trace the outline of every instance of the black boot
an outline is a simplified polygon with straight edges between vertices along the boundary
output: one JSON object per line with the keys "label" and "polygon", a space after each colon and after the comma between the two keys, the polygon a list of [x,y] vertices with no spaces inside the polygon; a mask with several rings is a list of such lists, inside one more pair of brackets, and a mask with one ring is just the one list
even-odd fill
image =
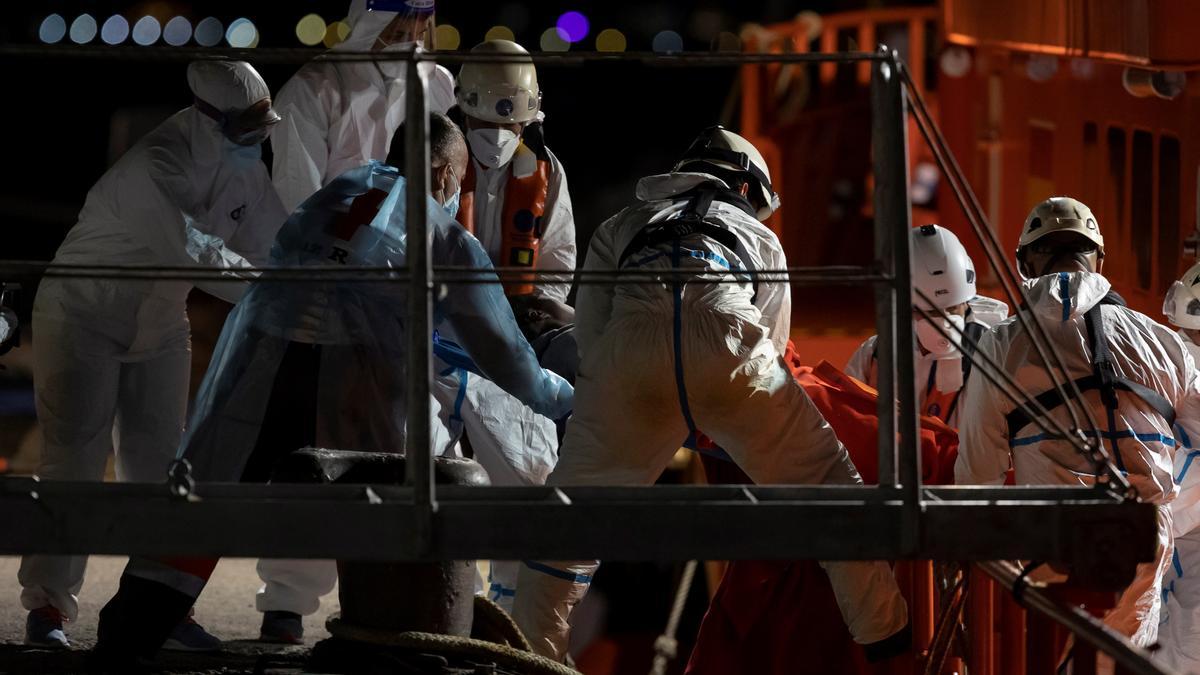
{"label": "black boot", "polygon": [[119,672],[124,668],[131,672],[154,657],[175,627],[186,618],[195,598],[164,584],[123,573],[117,593],[100,612],[96,645],[89,657],[89,667],[105,671]]}

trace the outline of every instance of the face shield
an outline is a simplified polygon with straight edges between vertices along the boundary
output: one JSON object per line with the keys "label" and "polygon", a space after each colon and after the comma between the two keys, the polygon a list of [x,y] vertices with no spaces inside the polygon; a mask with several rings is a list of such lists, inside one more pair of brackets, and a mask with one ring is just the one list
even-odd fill
{"label": "face shield", "polygon": [[386,18],[388,22],[379,29],[376,44],[379,48],[391,50],[408,49],[417,44],[432,50],[436,47],[434,43],[434,32],[435,0],[367,0],[366,9],[373,22],[380,22]]}

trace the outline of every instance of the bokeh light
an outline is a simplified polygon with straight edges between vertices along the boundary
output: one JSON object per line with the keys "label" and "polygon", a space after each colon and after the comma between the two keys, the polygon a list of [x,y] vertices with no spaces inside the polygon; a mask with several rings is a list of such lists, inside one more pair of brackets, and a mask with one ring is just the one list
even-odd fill
{"label": "bokeh light", "polygon": [[609,28],[601,31],[596,38],[596,50],[602,52],[622,52],[626,50],[627,42],[625,35],[620,30]]}
{"label": "bokeh light", "polygon": [[199,22],[195,29],[194,36],[197,43],[202,46],[209,47],[217,45],[221,40],[224,35],[224,28],[222,22],[213,17],[207,17]]}
{"label": "bokeh light", "polygon": [[652,50],[659,53],[674,53],[683,51],[683,42],[682,38],[676,31],[664,30],[656,34],[652,41]]}
{"label": "bokeh light", "polygon": [[589,31],[589,23],[586,17],[582,13],[575,11],[571,11],[563,14],[559,17],[556,23],[556,30],[561,39],[569,43],[579,42],[585,38]]}
{"label": "bokeh light", "polygon": [[326,47],[331,48],[344,41],[349,35],[351,28],[347,21],[343,20],[330,23],[327,27],[323,42]]}
{"label": "bokeh light", "polygon": [[122,15],[113,15],[107,19],[101,27],[100,34],[103,41],[108,44],[115,45],[122,43],[128,38],[130,32],[130,28],[127,20]]}
{"label": "bokeh light", "polygon": [[163,28],[162,35],[163,40],[168,44],[172,46],[183,46],[192,38],[192,27],[190,22],[184,16],[175,16],[167,22]]}
{"label": "bokeh light", "polygon": [[251,48],[257,44],[258,40],[258,32],[256,27],[249,19],[243,18],[239,18],[232,22],[226,32],[225,37],[230,46],[236,48]]}
{"label": "bokeh light", "polygon": [[556,27],[546,29],[540,36],[539,44],[542,50],[548,52],[564,52],[569,50],[571,43],[563,38],[561,30]]}
{"label": "bokeh light", "polygon": [[498,25],[490,28],[485,35],[485,40],[504,40],[515,41],[515,36],[512,30],[506,26]]}
{"label": "bokeh light", "polygon": [[96,36],[98,31],[96,22],[94,18],[88,14],[82,14],[73,21],[70,28],[69,34],[72,41],[78,44],[85,44],[92,41]]}
{"label": "bokeh light", "polygon": [[143,16],[134,25],[132,29],[132,38],[135,43],[145,46],[151,45],[157,41],[162,33],[160,24],[153,16]]}
{"label": "bokeh light", "polygon": [[52,44],[60,42],[66,36],[67,28],[65,20],[60,14],[51,14],[44,19],[39,27],[39,38],[43,43]]}
{"label": "bokeh light", "polygon": [[301,43],[307,46],[315,46],[321,43],[324,39],[327,31],[327,27],[326,23],[322,17],[315,13],[310,13],[301,18],[297,24],[295,31],[297,37]]}
{"label": "bokeh light", "polygon": [[461,37],[459,31],[453,26],[449,24],[441,24],[436,27],[435,32],[435,42],[438,50],[458,50],[461,44]]}

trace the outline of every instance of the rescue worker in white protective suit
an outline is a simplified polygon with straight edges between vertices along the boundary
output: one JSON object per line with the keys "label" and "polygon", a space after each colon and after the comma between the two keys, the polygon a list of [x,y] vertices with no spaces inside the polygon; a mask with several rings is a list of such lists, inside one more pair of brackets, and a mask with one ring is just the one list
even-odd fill
{"label": "rescue worker in white protective suit", "polygon": [[[575,227],[564,167],[544,143],[540,88],[533,62],[468,62],[461,67],[456,95],[464,120],[471,156],[457,220],[478,238],[496,267],[527,267],[541,270],[573,272],[576,259]],[[434,391],[441,404],[451,436],[465,432],[476,460],[482,463],[495,485],[542,484],[557,460],[558,436],[554,423],[532,411],[488,380],[447,364],[439,369]],[[569,351],[574,357],[573,332],[574,310],[565,303],[571,282],[503,276],[506,292],[525,333],[543,360],[552,343],[569,345]],[[488,579],[477,588],[510,612],[519,562],[492,561]],[[516,57],[529,55],[519,44],[505,40],[490,40],[473,47],[471,54]],[[548,316],[553,332],[525,320],[529,316]],[[572,377],[574,363],[559,373]]]}
{"label": "rescue worker in white protective suit", "polygon": [[[408,62],[400,60],[360,61],[315,60],[301,67],[278,92],[276,107],[284,118],[273,138],[273,182],[288,212],[292,212],[313,193],[346,172],[387,156],[391,138],[404,120]],[[260,637],[262,641],[301,644],[303,631],[301,616],[317,612],[321,597],[332,591],[336,582],[336,567],[332,560],[263,559],[257,569],[264,583],[256,598],[256,608],[264,614]],[[424,0],[352,0],[347,19],[351,29],[347,39],[334,47],[332,52],[394,52],[432,46],[434,2]],[[454,80],[447,68],[424,63],[428,110],[443,113],[454,104]],[[441,423],[432,432],[443,443],[448,443]]]}
{"label": "rescue worker in white protective suit", "polygon": [[[1154,562],[1139,565],[1135,578],[1103,620],[1140,647],[1154,644],[1159,622],[1163,576],[1171,557],[1171,513],[1167,506],[1178,493],[1173,478],[1175,442],[1171,418],[1193,439],[1200,430],[1200,386],[1193,360],[1180,338],[1166,327],[1127,307],[1101,274],[1105,244],[1094,215],[1086,205],[1072,198],[1053,197],[1037,205],[1026,220],[1018,243],[1017,260],[1030,307],[1020,310],[1041,324],[1063,358],[1070,377],[1076,378],[1085,401],[1101,428],[1082,431],[1100,442],[1143,500],[1159,505],[1159,555]],[[1098,467],[1065,439],[1047,438],[1016,405],[985,377],[968,381],[961,404],[959,452],[954,472],[958,485],[1002,485],[1011,466],[1017,485],[1094,485]],[[1054,390],[1054,382],[1015,316],[981,337],[976,352],[987,355],[1031,397]],[[1060,401],[1046,401],[1047,413],[1071,428],[1069,413]]]}
{"label": "rescue worker in white protective suit", "polygon": [[[194,285],[226,301],[236,302],[246,288],[233,271],[229,281],[171,281],[47,278],[41,284],[33,310],[35,399],[45,440],[38,473],[45,480],[103,480],[107,455],[115,450],[117,480],[162,482],[183,433],[189,385],[190,353],[186,298]],[[286,218],[260,157],[260,145],[280,117],[272,110],[269,89],[257,72],[245,62],[206,61],[189,64],[186,74],[195,104],[171,116],[127,151],[90,190],[77,221],[56,253],[54,264],[194,266],[234,270],[264,262],[276,231]],[[77,618],[77,595],[83,582],[86,556],[24,556],[19,573],[22,606],[30,610],[25,641],[41,646],[69,646],[61,622]],[[190,619],[179,627],[168,648],[209,649],[217,643]]]}
{"label": "rescue worker in white protective suit", "polygon": [[[1181,492],[1171,504],[1174,546],[1171,562],[1163,581],[1163,608],[1158,637],[1160,648],[1154,656],[1168,667],[1192,675],[1200,675],[1200,554],[1200,469],[1193,465],[1200,456],[1196,441],[1177,423],[1174,479]],[[1177,333],[1195,363],[1200,363],[1200,263],[1192,267],[1167,291],[1162,311],[1170,323],[1178,328]]]}
{"label": "rescue worker in white protective suit", "polygon": [[[698,137],[670,174],[643,177],[637,187],[637,202],[600,225],[590,244],[585,270],[689,270],[698,276],[676,282],[581,285],[577,304],[580,362],[575,413],[568,425],[559,461],[546,483],[552,485],[646,485],[654,482],[686,439],[698,431],[710,437],[758,484],[862,484],[845,448],[780,358],[789,337],[791,304],[789,283],[755,279],[754,270],[787,268],[785,256],[776,235],[762,223],[779,205],[763,157],[745,138],[714,126]],[[911,641],[906,604],[885,562],[823,562],[853,639],[867,647],[868,658],[882,658],[907,650]],[[519,577],[513,617],[538,653],[561,661],[566,653],[570,612],[585,594],[599,560],[524,561]]]}
{"label": "rescue worker in white protective suit", "polygon": [[[306,445],[361,451],[394,452],[405,451],[408,286],[371,279],[304,283],[257,281],[229,317],[193,409],[183,451],[199,481],[265,481],[279,459]],[[435,295],[434,326],[458,328],[464,350],[485,375],[542,415],[562,419],[572,408],[573,389],[563,378],[541,368],[518,326],[481,245],[452,219],[459,181],[465,169],[466,148],[460,131],[448,118],[434,112],[430,124],[432,197],[427,201],[433,265],[481,269],[473,283],[454,284]],[[406,268],[405,182],[398,170],[376,161],[340,176],[308,200],[285,223],[271,252],[272,266],[341,265]],[[216,559],[129,560],[119,591],[101,613],[96,657],[109,667],[154,654],[164,636],[160,628],[188,608],[205,585]],[[389,156],[389,163],[402,163],[403,157]]]}
{"label": "rescue worker in white protective suit", "polygon": [[[287,211],[291,212],[316,191],[345,172],[386,157],[393,134],[404,120],[408,62],[402,60],[356,61],[314,60],[301,67],[280,89],[276,98],[276,108],[284,118],[272,139],[273,161],[273,182]],[[368,11],[368,0],[352,0],[346,20],[351,29],[347,39],[333,47],[332,52],[402,52],[416,48],[431,47],[434,3],[429,0],[372,0]],[[454,104],[454,80],[447,68],[431,65],[426,75],[428,109],[443,113]]]}
{"label": "rescue worker in white protective suit", "polygon": [[[971,372],[970,361],[963,358],[963,351],[971,352],[982,333],[1007,318],[1007,304],[976,294],[976,268],[959,240],[951,231],[937,225],[927,225],[910,229],[913,294],[913,327],[917,343],[914,355],[916,392],[921,414],[938,418],[952,426],[956,426],[959,400],[962,387]],[[877,381],[876,336],[870,336],[852,355],[845,369],[846,373],[873,387]],[[959,339],[947,341],[932,323],[919,312],[918,308],[925,308],[948,335]],[[935,303],[931,306],[915,292],[918,288]],[[939,309],[949,314],[949,322],[936,314]]]}

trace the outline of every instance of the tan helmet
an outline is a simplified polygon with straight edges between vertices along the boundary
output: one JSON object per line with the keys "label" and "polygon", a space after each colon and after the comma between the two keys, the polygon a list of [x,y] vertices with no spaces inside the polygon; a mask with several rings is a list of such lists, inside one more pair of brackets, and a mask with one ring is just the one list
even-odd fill
{"label": "tan helmet", "polygon": [[[456,89],[457,101],[464,114],[478,119],[496,123],[523,123],[533,121],[539,111],[541,98],[535,67],[531,60],[509,58],[503,62],[467,62],[461,68]],[[515,42],[497,39],[486,41],[477,45],[471,50],[471,54],[523,55],[528,56],[528,51]]]}
{"label": "tan helmet", "polygon": [[744,173],[758,185],[763,206],[759,208],[756,215],[759,220],[765,220],[780,206],[780,199],[773,189],[768,166],[755,146],[742,136],[716,125],[701,132],[674,167],[673,172],[689,170],[703,172],[703,163],[726,170]]}
{"label": "tan helmet", "polygon": [[1039,239],[1052,233],[1066,231],[1078,233],[1096,244],[1100,255],[1104,256],[1104,242],[1096,218],[1089,207],[1076,199],[1065,197],[1051,197],[1035,206],[1025,221],[1018,243],[1018,252]]}

